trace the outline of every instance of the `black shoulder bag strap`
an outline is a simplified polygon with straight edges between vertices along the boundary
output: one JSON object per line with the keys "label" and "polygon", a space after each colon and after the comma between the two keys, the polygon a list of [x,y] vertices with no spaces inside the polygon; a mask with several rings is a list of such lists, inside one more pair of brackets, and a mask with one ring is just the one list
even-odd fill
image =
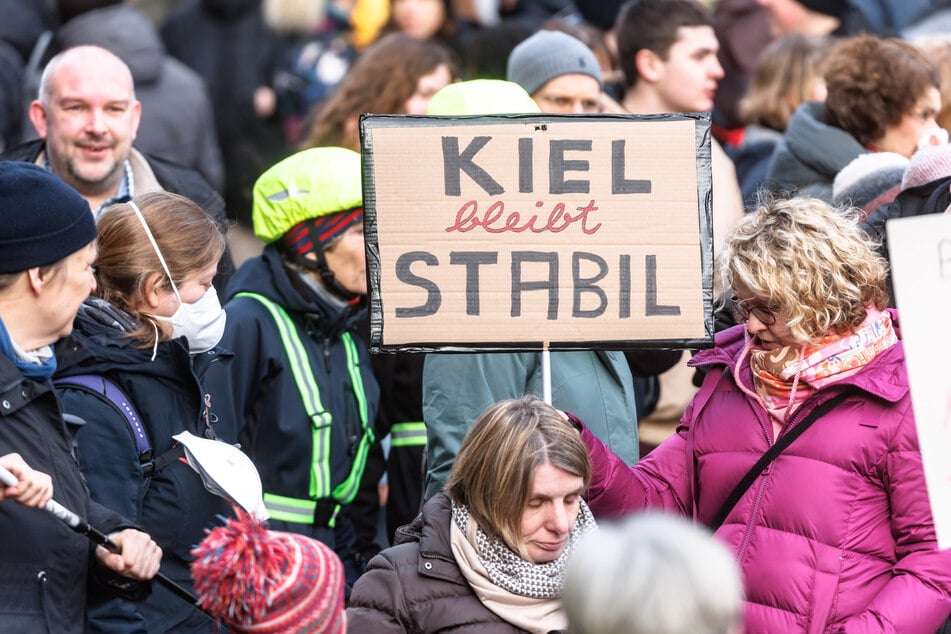
{"label": "black shoulder bag strap", "polygon": [[779,438],[775,444],[765,453],[760,458],[733,489],[720,508],[714,519],[709,526],[711,530],[715,531],[720,527],[739,500],[768,465],[811,426],[817,420],[826,414],[847,397],[848,393],[843,392],[829,399],[818,406],[786,434]]}

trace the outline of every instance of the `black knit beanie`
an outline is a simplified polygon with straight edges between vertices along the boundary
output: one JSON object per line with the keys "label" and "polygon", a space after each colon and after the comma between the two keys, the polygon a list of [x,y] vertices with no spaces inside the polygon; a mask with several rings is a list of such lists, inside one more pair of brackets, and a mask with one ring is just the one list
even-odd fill
{"label": "black knit beanie", "polygon": [[17,273],[31,268],[55,263],[86,246],[97,237],[97,228],[88,202],[57,176],[35,164],[20,162],[0,162],[0,274]]}

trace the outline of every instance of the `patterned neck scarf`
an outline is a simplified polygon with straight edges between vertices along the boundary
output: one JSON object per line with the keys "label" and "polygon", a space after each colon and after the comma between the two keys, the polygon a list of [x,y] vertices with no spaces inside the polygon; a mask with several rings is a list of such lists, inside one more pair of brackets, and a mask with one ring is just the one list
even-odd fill
{"label": "patterned neck scarf", "polygon": [[593,517],[585,503],[581,501],[580,512],[570,535],[564,553],[553,561],[539,564],[526,561],[506,546],[500,539],[489,539],[470,516],[467,508],[453,503],[450,530],[450,541],[452,552],[460,571],[483,606],[517,629],[536,634],[567,630],[568,624],[560,599],[568,558],[579,538],[596,527]]}
{"label": "patterned neck scarf", "polygon": [[574,526],[570,532],[567,546],[559,557],[550,562],[538,564],[527,561],[514,552],[501,539],[488,537],[470,516],[468,509],[453,502],[452,507],[453,522],[475,547],[479,561],[484,567],[491,582],[509,592],[522,596],[541,599],[559,598],[561,594],[567,562],[570,554],[579,539],[596,526],[593,516],[584,501],[580,499],[580,510]]}
{"label": "patterned neck scarf", "polygon": [[[784,423],[790,414],[817,389],[855,374],[882,352],[898,342],[889,313],[869,307],[865,321],[854,331],[841,335],[830,335],[804,346],[788,346],[772,351],[753,348],[750,341],[742,350],[740,360],[749,353],[755,392],[751,392],[737,379],[737,383],[746,392],[756,397],[778,422]],[[737,374],[740,363],[736,367]]]}

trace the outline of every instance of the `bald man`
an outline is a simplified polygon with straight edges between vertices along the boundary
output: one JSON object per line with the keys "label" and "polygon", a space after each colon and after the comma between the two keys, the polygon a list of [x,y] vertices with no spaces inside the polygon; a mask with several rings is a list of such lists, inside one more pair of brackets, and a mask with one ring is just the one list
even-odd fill
{"label": "bald man", "polygon": [[[37,99],[30,104],[29,117],[40,138],[10,149],[0,159],[34,162],[58,175],[87,201],[96,215],[111,204],[128,201],[137,194],[165,190],[190,198],[216,219],[223,230],[227,227],[223,200],[198,172],[139,152],[133,147],[142,113],[142,106],[136,98],[131,72],[124,62],[108,50],[95,46],[79,46],[63,51],[50,60],[43,72]],[[233,268],[230,254],[225,252],[215,284],[222,288]]]}

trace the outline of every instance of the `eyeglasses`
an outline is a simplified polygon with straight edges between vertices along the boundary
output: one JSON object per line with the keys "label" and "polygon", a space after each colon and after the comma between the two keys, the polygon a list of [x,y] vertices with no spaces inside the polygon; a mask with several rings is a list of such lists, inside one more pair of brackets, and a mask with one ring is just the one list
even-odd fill
{"label": "eyeglasses", "polygon": [[735,296],[730,298],[730,305],[735,314],[743,321],[747,321],[751,314],[756,317],[758,321],[765,325],[773,325],[776,321],[776,313],[778,309],[759,306],[751,306],[747,305],[751,300],[741,300]]}

